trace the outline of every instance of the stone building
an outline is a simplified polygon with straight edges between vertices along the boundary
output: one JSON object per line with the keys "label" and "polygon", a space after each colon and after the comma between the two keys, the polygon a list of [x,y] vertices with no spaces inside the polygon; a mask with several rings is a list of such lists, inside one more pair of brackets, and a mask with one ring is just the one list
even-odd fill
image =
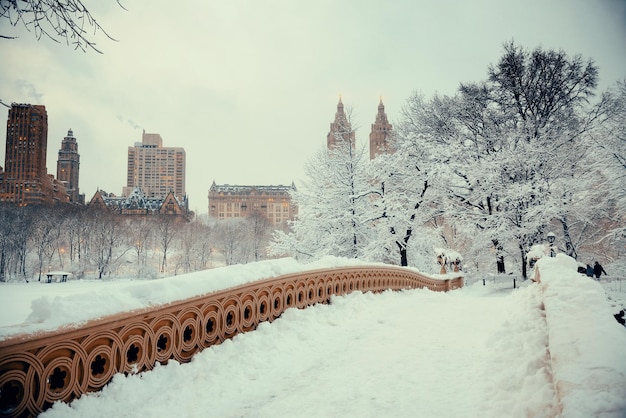
{"label": "stone building", "polygon": [[208,211],[210,219],[219,220],[243,218],[256,213],[264,215],[272,225],[279,225],[295,218],[297,214],[297,207],[292,203],[290,192],[296,189],[295,185],[287,186],[280,185],[276,186],[265,186],[217,185],[214,180],[209,190],[208,199]]}

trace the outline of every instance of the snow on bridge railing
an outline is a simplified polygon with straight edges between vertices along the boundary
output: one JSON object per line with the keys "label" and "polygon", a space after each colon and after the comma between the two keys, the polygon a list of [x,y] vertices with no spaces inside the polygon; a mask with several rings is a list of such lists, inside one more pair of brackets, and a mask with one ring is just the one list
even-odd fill
{"label": "snow on bridge railing", "polygon": [[244,332],[254,330],[260,322],[273,321],[289,308],[302,308],[319,303],[328,303],[332,295],[343,295],[355,291],[380,291],[425,288],[435,291],[453,290],[463,286],[463,277],[451,275],[443,279],[431,278],[410,269],[390,266],[356,266],[301,272],[258,281],[165,305],[112,315],[98,320],[93,320],[78,328],[67,327],[50,332],[16,335],[0,342],[0,416],[35,416],[57,401],[69,402],[87,392],[101,390],[116,373],[136,373],[152,369],[156,363],[165,364],[171,359],[181,362],[188,362],[195,353]]}

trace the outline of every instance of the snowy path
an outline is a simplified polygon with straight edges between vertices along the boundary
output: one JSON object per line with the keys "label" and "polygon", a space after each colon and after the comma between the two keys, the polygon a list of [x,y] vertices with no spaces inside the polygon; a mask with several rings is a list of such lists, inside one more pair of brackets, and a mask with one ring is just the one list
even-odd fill
{"label": "snowy path", "polygon": [[286,416],[297,417],[396,417],[419,416],[448,417],[553,416],[553,387],[545,361],[545,346],[547,339],[535,288],[525,288],[514,292],[490,293],[477,287],[447,294],[418,290],[375,295],[358,293],[335,299],[331,305],[320,305],[301,310],[291,309],[275,322],[261,324],[257,331],[241,335],[204,351],[187,364],[171,364],[142,375],[124,377],[119,375],[99,394],[92,394],[68,406],[59,403],[41,416],[48,417],[95,416],[266,417]]}

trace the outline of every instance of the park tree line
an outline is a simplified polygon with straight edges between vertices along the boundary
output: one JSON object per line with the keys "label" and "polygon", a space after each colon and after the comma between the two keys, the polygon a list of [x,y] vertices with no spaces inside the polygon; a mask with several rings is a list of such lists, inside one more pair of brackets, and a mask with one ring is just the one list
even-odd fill
{"label": "park tree line", "polygon": [[[625,238],[626,188],[626,80],[618,81],[605,92],[597,92],[598,69],[593,60],[539,47],[531,51],[508,41],[498,62],[489,66],[484,80],[461,83],[456,94],[427,97],[417,91],[409,97],[389,139],[387,152],[371,161],[363,156],[365,152],[342,140],[346,132],[337,132],[338,147],[322,150],[311,159],[306,169],[307,181],[292,195],[301,215],[289,232],[277,232],[271,245],[274,254],[289,254],[304,260],[332,255],[428,268],[433,259],[433,247],[454,248],[464,254],[466,263],[481,269],[480,264],[492,265],[498,273],[507,273],[506,260],[512,270],[527,276],[527,254],[533,244],[544,242],[547,234],[554,230],[562,251],[573,257],[602,258],[618,257]],[[344,130],[352,129],[349,122]]]}
{"label": "park tree line", "polygon": [[70,204],[18,206],[7,203],[0,203],[0,281],[20,281],[41,280],[49,270],[64,270],[72,273],[75,278],[107,278],[111,277],[152,278],[191,272],[218,266],[257,261],[267,257],[265,250],[271,235],[270,223],[259,213],[244,219],[211,223],[199,217],[189,221],[182,217],[163,215],[120,215],[105,210]]}

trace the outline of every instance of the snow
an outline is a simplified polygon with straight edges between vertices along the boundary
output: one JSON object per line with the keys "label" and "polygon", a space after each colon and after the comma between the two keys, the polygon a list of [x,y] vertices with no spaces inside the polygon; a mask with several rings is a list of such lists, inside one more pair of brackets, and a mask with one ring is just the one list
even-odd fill
{"label": "snow", "polygon": [[[179,416],[190,417],[330,417],[334,416],[379,417],[427,416],[432,417],[626,417],[626,329],[615,321],[603,284],[576,273],[576,262],[560,253],[556,258],[542,258],[538,262],[541,283],[524,282],[516,290],[480,280],[461,289],[445,293],[417,290],[376,294],[356,292],[346,296],[332,298],[331,304],[287,310],[277,321],[259,324],[258,329],[204,350],[184,365],[173,361],[144,373],[125,376],[119,373],[102,391],[85,395],[69,405],[57,403],[41,417]],[[15,329],[35,331],[65,324],[71,319],[81,321],[121,310],[162,303],[266,277],[308,269],[345,265],[348,260],[327,258],[313,265],[303,266],[291,259],[263,262],[150,281],[71,281],[66,283],[3,285],[0,300],[4,310],[2,335],[11,335]],[[23,307],[34,300],[32,311]]]}
{"label": "snow", "polygon": [[0,296],[0,303],[9,315],[0,315],[0,340],[16,334],[49,331],[68,324],[79,325],[85,322],[120,312],[136,310],[181,300],[240,285],[261,279],[309,270],[342,266],[373,265],[358,260],[333,257],[326,257],[317,261],[304,265],[291,258],[224,267],[154,280],[134,280],[130,279],[69,281],[61,284],[49,284],[44,281],[25,284],[5,283]]}

